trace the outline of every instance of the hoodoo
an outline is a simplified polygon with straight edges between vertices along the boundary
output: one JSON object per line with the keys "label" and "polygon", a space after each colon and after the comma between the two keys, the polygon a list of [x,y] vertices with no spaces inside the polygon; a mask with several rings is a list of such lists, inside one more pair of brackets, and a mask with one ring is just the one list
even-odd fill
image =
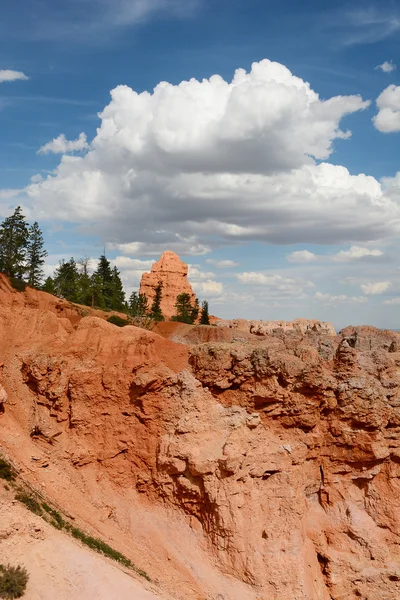
{"label": "hoodoo", "polygon": [[166,251],[161,255],[160,260],[153,264],[150,273],[143,273],[140,286],[140,294],[146,294],[150,305],[154,298],[156,285],[161,282],[163,287],[161,307],[164,317],[168,319],[175,315],[175,305],[178,294],[186,293],[190,295],[192,303],[196,300],[196,296],[188,280],[188,265],[182,261],[178,255],[171,251]]}

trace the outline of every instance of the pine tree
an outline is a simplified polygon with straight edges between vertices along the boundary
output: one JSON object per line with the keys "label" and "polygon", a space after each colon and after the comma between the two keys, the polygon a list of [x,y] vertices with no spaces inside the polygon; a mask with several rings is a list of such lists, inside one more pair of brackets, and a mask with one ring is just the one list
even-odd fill
{"label": "pine tree", "polygon": [[43,236],[38,223],[35,221],[33,225],[29,227],[28,236],[28,240],[26,258],[26,268],[28,279],[28,284],[33,287],[39,287],[44,276],[44,273],[42,268],[45,262],[45,259],[48,254],[44,247]]}
{"label": "pine tree", "polygon": [[207,300],[202,302],[202,307],[200,319],[200,324],[205,325],[210,325],[209,314],[209,308]]}
{"label": "pine tree", "polygon": [[20,206],[18,206],[12,215],[4,220],[0,227],[0,270],[11,277],[22,278],[26,271],[26,258],[29,239],[29,235],[28,226]]}
{"label": "pine tree", "polygon": [[110,262],[109,261],[104,254],[100,257],[98,266],[95,272],[95,274],[101,283],[101,295],[103,300],[101,304],[96,304],[99,306],[104,306],[110,309],[112,308],[113,280],[113,275]]}
{"label": "pine tree", "polygon": [[157,322],[163,321],[165,320],[161,310],[162,290],[163,285],[160,280],[158,284],[155,288],[155,295],[152,304],[151,308],[150,315],[153,320]]}
{"label": "pine tree", "polygon": [[198,299],[196,298],[190,314],[191,318],[191,322],[192,324],[196,322],[198,318],[200,310],[199,303]]}
{"label": "pine tree", "polygon": [[103,286],[103,282],[100,276],[97,272],[94,272],[90,279],[90,287],[91,305],[92,307],[96,306],[101,308],[105,308],[105,302],[104,297],[102,293]]}
{"label": "pine tree", "polygon": [[55,285],[53,278],[49,276],[45,281],[45,282],[42,287],[42,290],[46,292],[54,295],[56,294],[56,290]]}
{"label": "pine tree", "polygon": [[89,267],[90,257],[84,257],[78,260],[77,265],[79,265],[78,284],[78,303],[86,305],[91,305],[92,299],[91,279],[89,273]]}
{"label": "pine tree", "polygon": [[[175,306],[176,310],[176,314],[174,320],[185,323],[189,324],[193,324],[193,311],[195,310],[191,303],[191,296],[187,293],[182,293],[177,296]],[[198,315],[198,308],[197,313]]]}
{"label": "pine tree", "polygon": [[54,283],[57,296],[62,297],[73,302],[77,302],[79,298],[79,286],[78,288],[79,274],[75,260],[71,257],[69,261],[60,261],[59,265],[55,272]]}
{"label": "pine tree", "polygon": [[123,287],[119,271],[115,265],[112,270],[112,280],[110,285],[111,293],[111,304],[110,309],[121,311],[126,309],[125,293]]}
{"label": "pine tree", "polygon": [[148,300],[146,294],[141,294],[134,291],[131,295],[129,299],[129,312],[132,317],[136,317],[140,318],[146,316],[148,312]]}

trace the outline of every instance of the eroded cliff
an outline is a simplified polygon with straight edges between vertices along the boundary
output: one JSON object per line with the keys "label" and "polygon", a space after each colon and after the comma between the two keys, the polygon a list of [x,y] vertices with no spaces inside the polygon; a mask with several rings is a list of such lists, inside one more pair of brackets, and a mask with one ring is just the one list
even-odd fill
{"label": "eroded cliff", "polygon": [[[52,498],[86,524],[111,540],[177,599],[246,600],[398,599],[400,582],[400,334],[367,328],[349,328],[336,337],[330,330],[314,328],[264,331],[237,337],[228,334],[197,344],[194,333],[186,346],[134,327],[119,329],[95,317],[85,317],[75,324],[63,317],[19,299],[18,303],[0,306],[2,382],[8,397],[1,423],[0,443],[30,481],[44,488]],[[194,327],[202,341],[212,339],[219,327]]]}

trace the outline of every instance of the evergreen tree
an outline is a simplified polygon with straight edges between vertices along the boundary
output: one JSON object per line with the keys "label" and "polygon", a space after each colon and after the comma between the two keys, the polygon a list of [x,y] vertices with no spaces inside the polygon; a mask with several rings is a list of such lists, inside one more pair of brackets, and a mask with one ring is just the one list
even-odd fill
{"label": "evergreen tree", "polygon": [[198,299],[196,297],[191,313],[191,322],[194,323],[197,321],[199,314],[200,310],[199,303]]}
{"label": "evergreen tree", "polygon": [[127,308],[126,307],[125,294],[119,271],[115,265],[112,270],[112,279],[110,287],[111,291],[111,304],[110,309],[121,311]]}
{"label": "evergreen tree", "polygon": [[110,309],[112,308],[113,280],[113,275],[110,263],[104,254],[100,257],[98,266],[95,272],[97,284],[100,280],[101,284],[101,294],[102,298],[100,303],[95,303],[99,306],[103,306]]}
{"label": "evergreen tree", "polygon": [[198,300],[196,299],[195,303],[192,307],[191,300],[191,296],[187,293],[182,293],[177,296],[175,305],[176,311],[176,315],[173,320],[189,324],[193,324],[196,319],[197,319],[199,311]]}
{"label": "evergreen tree", "polygon": [[132,317],[136,317],[140,318],[146,316],[148,312],[148,300],[146,295],[135,292],[132,292],[129,301],[129,312]]}
{"label": "evergreen tree", "polygon": [[26,258],[29,239],[29,235],[28,226],[20,206],[18,206],[12,215],[4,220],[0,227],[0,270],[11,277],[22,278],[26,271]]}
{"label": "evergreen tree", "polygon": [[41,231],[37,222],[35,221],[33,225],[29,227],[26,260],[26,268],[28,279],[28,284],[33,287],[39,287],[44,276],[44,273],[42,268],[45,262],[45,259],[48,254],[44,247],[43,236]]}
{"label": "evergreen tree", "polygon": [[54,295],[56,294],[56,290],[55,285],[53,278],[49,276],[45,281],[45,282],[42,287],[42,290],[46,292]]}
{"label": "evergreen tree", "polygon": [[54,283],[57,296],[62,297],[73,302],[77,302],[79,299],[79,275],[76,263],[73,257],[68,261],[61,260],[55,272]]}
{"label": "evergreen tree", "polygon": [[150,315],[153,320],[157,322],[163,321],[165,320],[161,310],[162,290],[162,283],[160,280],[158,284],[155,288],[155,295],[152,304],[151,308]]}
{"label": "evergreen tree", "polygon": [[209,308],[208,303],[206,300],[202,302],[202,306],[200,320],[200,324],[205,325],[210,325],[209,314]]}
{"label": "evergreen tree", "polygon": [[101,308],[105,308],[105,302],[103,294],[102,295],[103,284],[102,280],[100,276],[97,272],[94,272],[90,279],[90,291],[91,301],[90,303],[92,307],[96,306]]}
{"label": "evergreen tree", "polygon": [[89,265],[90,257],[84,257],[78,260],[77,266],[79,264],[78,285],[78,303],[86,305],[91,305],[92,299],[91,278],[89,274]]}

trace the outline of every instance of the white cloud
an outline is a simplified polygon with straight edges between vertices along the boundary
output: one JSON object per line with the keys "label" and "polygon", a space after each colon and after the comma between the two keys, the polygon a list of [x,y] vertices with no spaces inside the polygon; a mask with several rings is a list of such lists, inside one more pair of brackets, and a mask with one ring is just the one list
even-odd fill
{"label": "white cloud", "polygon": [[0,83],[6,82],[10,82],[20,80],[27,80],[29,79],[23,72],[11,70],[0,70]]}
{"label": "white cloud", "polygon": [[314,261],[319,257],[313,253],[307,250],[304,250],[300,251],[295,251],[291,253],[287,256],[287,261],[291,263],[296,263],[300,264],[305,263],[309,263]]}
{"label": "white cloud", "polygon": [[340,121],[344,115],[365,109],[369,105],[357,96],[340,96],[322,101],[306,82],[294,76],[282,65],[267,60],[253,64],[250,74],[239,68],[230,84],[217,75],[200,82],[193,79],[174,86],[163,81],[152,91],[139,94],[124,85],[113,90],[111,102],[101,114],[101,124],[87,154],[79,157],[63,156],[57,170],[43,181],[29,185],[27,192],[40,219],[60,219],[90,226],[93,233],[100,233],[108,241],[118,241],[118,249],[124,253],[157,254],[166,247],[179,253],[200,254],[208,252],[222,242],[235,243],[250,240],[258,240],[276,243],[329,243],[367,241],[397,231],[400,221],[400,206],[384,195],[379,181],[362,174],[353,177],[344,167],[314,161],[329,158],[334,140],[348,137],[348,133],[340,130]]}
{"label": "white cloud", "polygon": [[252,286],[262,286],[263,293],[268,297],[274,296],[283,297],[290,297],[294,296],[299,298],[305,296],[305,290],[314,286],[314,284],[310,281],[299,278],[285,277],[278,274],[273,274],[262,272],[244,272],[236,275],[236,277],[242,284]]}
{"label": "white cloud", "polygon": [[375,69],[379,69],[385,73],[389,73],[393,72],[397,68],[396,64],[393,63],[393,61],[386,61],[381,64],[376,66]]}
{"label": "white cloud", "polygon": [[388,290],[391,286],[391,282],[385,281],[381,282],[372,282],[365,284],[361,284],[361,288],[365,295],[377,295],[382,294]]}
{"label": "white cloud", "polygon": [[348,303],[362,304],[367,302],[367,298],[363,297],[356,297],[354,296],[350,297],[346,295],[333,295],[326,293],[317,292],[315,295],[316,300],[321,302],[326,305],[334,305]]}
{"label": "white cloud", "polygon": [[400,303],[400,297],[396,297],[389,300],[385,300],[383,303],[383,304],[390,305],[399,305]]}
{"label": "white cloud", "polygon": [[400,131],[400,86],[392,84],[381,93],[376,102],[378,109],[378,113],[372,120],[375,128],[382,132],[387,133]]}
{"label": "white cloud", "polygon": [[215,274],[212,272],[204,272],[200,269],[199,265],[195,265],[189,264],[188,267],[188,279],[191,281],[202,281],[211,279],[215,277]]}
{"label": "white cloud", "polygon": [[217,268],[222,268],[220,269],[227,268],[232,268],[240,265],[239,264],[239,263],[229,259],[223,260],[212,259],[208,259],[207,258],[206,263],[211,264]]}
{"label": "white cloud", "polygon": [[197,295],[205,298],[216,297],[220,296],[224,292],[223,284],[214,280],[205,280],[207,281],[193,282],[192,286],[194,290]]}
{"label": "white cloud", "polygon": [[378,249],[371,249],[363,247],[357,246],[352,246],[348,251],[343,250],[339,252],[333,256],[333,262],[347,262],[358,259],[368,257],[378,257],[383,255],[382,251]]}
{"label": "white cloud", "polygon": [[38,151],[37,154],[47,154],[51,153],[58,154],[63,154],[75,152],[80,152],[89,148],[87,141],[86,133],[81,133],[76,140],[67,140],[64,134],[61,134],[56,138],[42,146]]}

